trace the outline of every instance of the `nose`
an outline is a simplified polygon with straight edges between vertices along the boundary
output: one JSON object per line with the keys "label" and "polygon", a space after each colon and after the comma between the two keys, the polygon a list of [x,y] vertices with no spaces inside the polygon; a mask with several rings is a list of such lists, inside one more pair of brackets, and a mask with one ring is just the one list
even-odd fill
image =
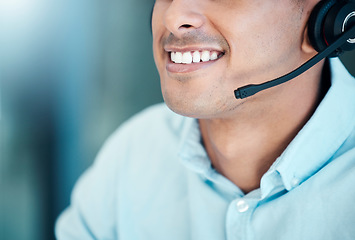
{"label": "nose", "polygon": [[191,1],[185,0],[174,0],[169,7],[165,13],[164,18],[164,24],[167,29],[177,38],[181,38],[184,34],[202,27],[205,23],[205,19],[204,15],[200,11],[200,9],[197,3],[191,3]]}

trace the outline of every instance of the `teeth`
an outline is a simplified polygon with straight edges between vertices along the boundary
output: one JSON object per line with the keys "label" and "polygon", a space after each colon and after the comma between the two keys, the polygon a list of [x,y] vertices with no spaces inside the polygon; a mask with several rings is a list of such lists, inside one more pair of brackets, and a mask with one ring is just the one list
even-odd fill
{"label": "teeth", "polygon": [[192,62],[192,56],[191,52],[185,52],[184,54],[183,52],[182,59],[182,63],[187,64],[191,64]]}
{"label": "teeth", "polygon": [[196,50],[193,54],[193,62],[195,63],[200,62],[201,58],[200,53],[197,51]]}
{"label": "teeth", "polygon": [[176,53],[175,52],[171,52],[171,61],[175,62],[176,60],[175,55],[176,57]]}
{"label": "teeth", "polygon": [[216,60],[218,57],[217,52],[212,52],[211,56],[210,57],[211,60]]}
{"label": "teeth", "polygon": [[201,60],[204,62],[206,62],[210,60],[210,52],[208,51],[203,51],[201,56]]}
{"label": "teeth", "polygon": [[182,53],[180,52],[176,52],[175,55],[175,61],[173,62],[178,63],[182,63]]}
{"label": "teeth", "polygon": [[202,62],[200,61],[205,62],[212,60],[212,61],[218,59],[218,53],[215,51],[210,51],[204,50],[206,51],[198,52],[200,51],[188,52],[171,52],[170,55],[171,61],[175,63],[181,64],[188,64]]}

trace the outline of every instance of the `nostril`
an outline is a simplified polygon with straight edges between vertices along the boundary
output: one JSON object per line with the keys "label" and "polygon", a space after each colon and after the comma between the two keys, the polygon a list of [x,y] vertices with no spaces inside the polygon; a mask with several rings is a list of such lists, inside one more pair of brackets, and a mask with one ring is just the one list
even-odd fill
{"label": "nostril", "polygon": [[184,24],[179,27],[181,28],[189,28],[193,26],[188,24]]}

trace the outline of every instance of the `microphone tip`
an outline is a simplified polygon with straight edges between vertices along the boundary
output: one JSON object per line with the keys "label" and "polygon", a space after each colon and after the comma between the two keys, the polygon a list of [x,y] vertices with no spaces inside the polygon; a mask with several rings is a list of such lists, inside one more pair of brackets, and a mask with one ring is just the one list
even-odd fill
{"label": "microphone tip", "polygon": [[236,99],[241,99],[241,94],[239,89],[235,89],[237,90],[234,90],[234,94]]}

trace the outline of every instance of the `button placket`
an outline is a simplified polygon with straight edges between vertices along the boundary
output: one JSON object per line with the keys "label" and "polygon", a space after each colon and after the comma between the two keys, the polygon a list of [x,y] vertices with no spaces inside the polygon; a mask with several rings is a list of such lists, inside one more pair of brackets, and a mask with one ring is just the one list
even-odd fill
{"label": "button placket", "polygon": [[228,240],[248,240],[251,238],[250,231],[250,222],[252,211],[255,206],[254,199],[251,199],[243,197],[242,198],[238,198],[231,202],[228,209],[226,223],[226,235]]}

